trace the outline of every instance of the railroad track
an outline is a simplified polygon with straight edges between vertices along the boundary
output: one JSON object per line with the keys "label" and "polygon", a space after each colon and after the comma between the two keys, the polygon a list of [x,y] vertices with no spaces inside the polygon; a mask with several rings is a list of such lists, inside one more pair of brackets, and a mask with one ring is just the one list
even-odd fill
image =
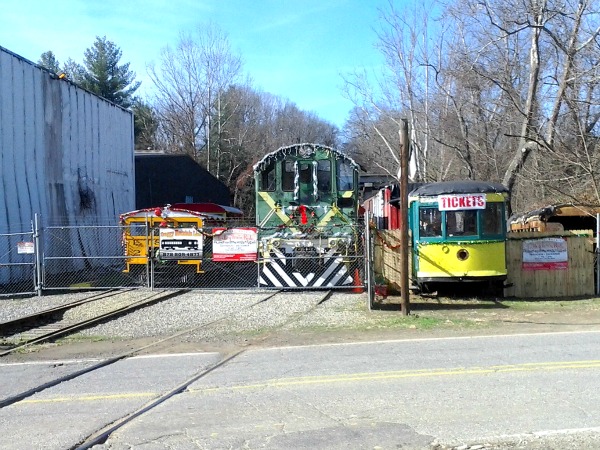
{"label": "railroad track", "polygon": [[[250,346],[258,344],[278,330],[308,314],[328,299],[332,292],[328,291],[316,296],[310,307],[302,311],[298,311],[285,318],[280,324],[267,332],[257,336],[245,343],[244,347],[233,352],[223,355],[220,361],[200,371],[182,383],[131,413],[121,418],[90,436],[73,448],[79,450],[88,449],[106,440],[112,432],[144,413],[177,394],[186,390],[188,386],[218,368],[228,363],[243,352]],[[276,291],[265,295],[264,297],[233,313],[225,315],[217,319],[183,330],[140,347],[129,350],[119,355],[99,361],[83,369],[73,372],[17,394],[11,396],[0,401],[0,408],[11,405],[44,390],[122,360],[139,354],[148,349],[163,346],[174,339],[194,332],[204,328],[209,328],[236,317],[243,321],[244,312],[251,308],[255,308],[274,298],[282,292]]]}
{"label": "railroad track", "polygon": [[[0,335],[3,339],[0,345],[0,357],[19,351],[32,345],[50,341],[78,331],[101,322],[114,318],[152,304],[169,299],[187,292],[187,290],[153,292],[140,298],[131,298],[130,293],[134,290],[114,290],[94,295],[80,300],[1,323],[0,324]],[[97,310],[82,319],[73,320],[65,317],[65,313],[76,308],[84,308],[93,304]],[[100,303],[104,303],[100,308],[96,307]],[[7,339],[10,335],[13,339]]]}

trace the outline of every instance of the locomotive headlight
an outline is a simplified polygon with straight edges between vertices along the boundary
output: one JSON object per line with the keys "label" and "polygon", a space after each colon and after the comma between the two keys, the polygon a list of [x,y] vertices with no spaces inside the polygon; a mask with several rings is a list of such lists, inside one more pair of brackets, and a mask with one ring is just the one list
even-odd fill
{"label": "locomotive headlight", "polygon": [[336,248],[338,244],[338,240],[336,239],[330,239],[329,238],[328,243],[329,248]]}
{"label": "locomotive headlight", "polygon": [[281,241],[279,240],[274,240],[272,243],[273,247],[278,248],[280,247],[281,243]]}

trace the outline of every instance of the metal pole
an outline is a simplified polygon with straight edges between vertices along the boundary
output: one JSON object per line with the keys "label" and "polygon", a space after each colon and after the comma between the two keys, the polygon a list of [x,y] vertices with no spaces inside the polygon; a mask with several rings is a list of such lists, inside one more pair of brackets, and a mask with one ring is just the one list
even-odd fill
{"label": "metal pole", "polygon": [[368,211],[364,216],[364,240],[365,266],[365,285],[367,293],[368,310],[371,311],[373,306],[374,301],[373,276],[372,277],[373,270],[372,239],[370,225],[371,216]]}
{"label": "metal pole", "polygon": [[600,257],[600,253],[598,253],[600,250],[600,214],[596,214],[596,295],[600,295],[600,266],[598,263],[598,257]]}
{"label": "metal pole", "polygon": [[37,212],[34,215],[34,229],[33,231],[35,255],[35,267],[36,265],[35,274],[36,279],[35,282],[35,289],[37,292],[37,296],[42,296],[42,262],[41,251],[40,244],[41,246],[41,241],[39,233],[39,218]]}
{"label": "metal pole", "polygon": [[400,283],[401,295],[401,308],[403,316],[410,314],[410,307],[408,277],[408,164],[409,148],[408,121],[402,118],[402,129],[400,135],[400,160],[401,164],[400,183],[400,207],[401,221],[400,225],[401,273]]}

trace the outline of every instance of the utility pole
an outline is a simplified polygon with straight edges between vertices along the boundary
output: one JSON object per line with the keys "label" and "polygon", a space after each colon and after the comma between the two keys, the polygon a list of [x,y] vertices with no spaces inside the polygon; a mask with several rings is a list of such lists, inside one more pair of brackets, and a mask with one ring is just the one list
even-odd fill
{"label": "utility pole", "polygon": [[410,313],[410,308],[408,274],[408,201],[408,170],[409,148],[409,142],[408,123],[407,119],[402,119],[402,128],[400,131],[400,208],[401,217],[400,230],[400,236],[401,276],[400,280],[401,298],[401,306],[402,314],[406,316]]}

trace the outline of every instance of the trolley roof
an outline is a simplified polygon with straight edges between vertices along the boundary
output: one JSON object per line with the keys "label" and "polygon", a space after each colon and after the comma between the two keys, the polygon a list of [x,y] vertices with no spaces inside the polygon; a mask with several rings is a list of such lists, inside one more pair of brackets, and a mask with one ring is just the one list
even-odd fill
{"label": "trolley roof", "polygon": [[461,181],[449,181],[432,183],[428,183],[418,187],[409,194],[409,196],[434,196],[446,194],[458,194],[481,193],[509,193],[509,189],[500,183],[470,180],[463,180]]}

